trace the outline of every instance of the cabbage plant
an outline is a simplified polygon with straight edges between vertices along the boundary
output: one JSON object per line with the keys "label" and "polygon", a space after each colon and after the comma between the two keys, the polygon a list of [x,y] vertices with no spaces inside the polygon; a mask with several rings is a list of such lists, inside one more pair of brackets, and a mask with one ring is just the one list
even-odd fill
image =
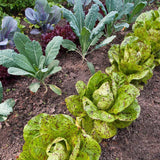
{"label": "cabbage plant", "polygon": [[5,121],[6,120],[8,115],[13,111],[13,107],[15,104],[15,100],[11,99],[8,99],[2,103],[1,104],[3,97],[3,89],[1,81],[0,83],[0,122]]}
{"label": "cabbage plant", "polygon": [[139,91],[134,85],[126,83],[125,77],[120,73],[112,72],[112,74],[108,75],[105,74],[100,71],[98,71],[90,78],[87,85],[82,81],[78,81],[76,84],[76,88],[79,95],[71,95],[65,99],[68,110],[77,118],[77,122],[87,133],[100,142],[103,138],[105,139],[113,137],[117,132],[117,128],[123,128],[128,126],[139,116],[140,112],[140,107],[135,97],[139,96]]}
{"label": "cabbage plant", "polygon": [[5,16],[2,20],[1,28],[0,33],[0,49],[5,49],[8,43],[11,43],[9,44],[13,45],[13,37],[15,32],[18,31],[17,22],[15,19],[9,16]]}
{"label": "cabbage plant", "polygon": [[71,117],[70,116],[61,114],[53,116],[43,113],[32,118],[24,128],[23,134],[25,142],[24,146],[23,147],[23,151],[20,155],[18,159],[19,160],[29,160],[27,159],[34,160],[83,160],[81,159],[88,160],[99,160],[100,155],[101,153],[101,149],[99,145],[92,137],[88,135],[75,125],[75,120]]}
{"label": "cabbage plant", "polygon": [[48,76],[52,75],[61,70],[61,67],[57,65],[59,65],[59,61],[55,59],[57,55],[59,52],[60,46],[63,40],[63,38],[59,36],[54,37],[48,44],[45,51],[45,57],[43,54],[42,49],[38,41],[31,41],[28,37],[21,33],[16,32],[14,36],[14,40],[16,47],[18,50],[20,54],[18,54],[13,50],[9,49],[3,50],[0,51],[0,65],[4,65],[3,66],[8,68],[8,73],[12,75],[27,75],[34,78],[38,80],[38,82],[34,83],[32,83],[29,87],[29,89],[33,92],[37,92],[37,91],[42,83],[45,87],[47,92],[48,85],[55,93],[56,93],[60,95],[61,94],[61,90],[56,86],[51,84],[47,84],[46,85],[45,80]]}
{"label": "cabbage plant", "polygon": [[127,78],[127,80],[130,84],[130,82],[140,87],[141,83],[147,83],[147,80],[151,78],[153,74],[153,69],[155,66],[154,60],[154,56],[155,55],[151,54],[151,47],[150,43],[144,42],[146,41],[141,41],[138,37],[134,36],[129,36],[128,38],[127,36],[121,44],[113,45],[108,52],[109,58],[110,61],[112,66],[107,68],[106,67],[106,72],[109,73],[113,71],[115,71],[122,72]]}
{"label": "cabbage plant", "polygon": [[[25,15],[28,21],[33,24],[36,25],[38,25],[42,30],[45,34],[47,31],[48,30],[53,30],[53,24],[57,24],[60,21],[61,17],[61,10],[58,6],[54,6],[50,7],[47,1],[48,0],[36,0],[34,10],[31,8],[27,8],[25,11]],[[37,29],[33,29],[31,32],[31,34],[38,34],[41,32]]]}
{"label": "cabbage plant", "polygon": [[[94,50],[99,48],[111,42],[115,37],[116,36],[112,36],[107,38],[100,43],[101,44],[96,45],[99,40],[102,36],[103,34],[102,30],[104,29],[105,24],[111,23],[114,19],[116,17],[117,13],[118,12],[114,11],[111,12],[107,15],[98,23],[96,27],[95,26],[98,16],[98,14],[99,8],[97,4],[93,4],[89,10],[88,14],[86,16],[85,13],[84,13],[82,4],[80,0],[75,0],[74,9],[73,8],[74,13],[73,14],[70,10],[63,8],[63,16],[69,23],[75,33],[79,39],[80,44],[80,48],[77,47],[72,41],[68,40],[64,40],[62,46],[70,51],[74,51],[78,53],[82,56],[83,60],[86,60],[89,68],[90,68],[91,72],[94,73],[94,69],[93,64],[87,61],[86,56],[87,55]],[[89,51],[89,50],[92,45],[94,47],[93,50]]]}
{"label": "cabbage plant", "polygon": [[124,28],[128,28],[130,23],[134,22],[137,17],[141,12],[146,5],[147,5],[147,1],[143,0],[105,0],[105,4],[104,4],[99,0],[93,0],[101,9],[102,16],[99,12],[99,19],[100,21],[103,17],[104,16],[113,11],[117,11],[118,12],[117,16],[114,21],[112,21],[106,25],[106,32],[109,36],[111,35],[113,31],[118,31]]}
{"label": "cabbage plant", "polygon": [[160,66],[160,7],[158,10],[154,10],[148,11],[144,13],[141,14],[136,20],[134,25],[133,26],[134,35],[138,37],[143,41],[147,42],[151,44],[151,51],[154,56],[158,66],[159,64]]}

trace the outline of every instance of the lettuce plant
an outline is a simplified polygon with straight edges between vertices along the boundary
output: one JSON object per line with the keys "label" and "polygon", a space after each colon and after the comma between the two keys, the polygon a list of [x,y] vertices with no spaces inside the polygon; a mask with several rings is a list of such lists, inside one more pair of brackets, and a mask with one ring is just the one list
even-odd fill
{"label": "lettuce plant", "polygon": [[52,37],[59,36],[63,37],[63,39],[67,39],[70,40],[75,43],[79,40],[78,39],[77,37],[71,28],[69,24],[64,25],[63,27],[59,26],[56,26],[52,32],[46,33],[41,35],[42,48],[45,49],[47,44],[54,38]]}
{"label": "lettuce plant", "polygon": [[46,93],[47,91],[48,85],[54,92],[60,95],[61,91],[57,86],[45,83],[45,79],[49,76],[61,70],[61,67],[57,66],[59,65],[59,61],[55,59],[59,51],[63,38],[59,36],[54,37],[47,46],[45,52],[45,56],[43,55],[41,46],[40,45],[37,41],[31,41],[28,37],[23,34],[17,32],[14,36],[14,40],[16,47],[18,50],[20,54],[18,54],[13,50],[9,49],[3,50],[0,51],[0,65],[4,65],[3,66],[8,68],[8,73],[12,75],[27,75],[32,77],[38,80],[38,82],[34,83],[32,83],[29,87],[29,88],[32,92],[36,92],[39,88],[41,83],[42,84],[46,87]]}
{"label": "lettuce plant", "polygon": [[[28,21],[33,24],[36,25],[37,25],[41,28],[44,33],[48,31],[46,30],[53,30],[53,24],[57,24],[60,21],[61,17],[61,10],[58,6],[54,6],[50,7],[47,1],[48,0],[36,0],[34,10],[31,8],[27,8],[25,11],[25,15]],[[38,34],[41,32],[37,29],[33,29],[31,32],[31,34]]]}
{"label": "lettuce plant", "polygon": [[13,45],[13,37],[15,32],[18,31],[17,22],[16,20],[9,16],[5,16],[2,20],[2,23],[0,33],[0,49],[5,49],[8,43],[11,43],[9,44]]}
{"label": "lettuce plant", "polygon": [[89,10],[88,14],[86,16],[85,13],[84,13],[81,1],[77,0],[75,0],[74,9],[74,13],[73,13],[67,9],[63,8],[63,17],[66,18],[72,28],[79,39],[80,44],[81,48],[79,49],[73,42],[68,40],[64,40],[62,46],[70,51],[74,51],[78,53],[82,56],[83,60],[86,60],[89,68],[90,68],[91,72],[94,72],[94,68],[92,63],[88,62],[86,58],[85,59],[86,55],[90,53],[89,50],[91,46],[95,46],[92,51],[101,47],[111,42],[115,37],[116,36],[112,36],[107,38],[99,44],[97,46],[96,44],[100,38],[103,34],[102,30],[104,29],[105,24],[112,22],[116,16],[117,12],[115,11],[111,12],[107,15],[100,21],[96,27],[95,26],[96,20],[97,22],[99,8],[97,4],[93,4]]}
{"label": "lettuce plant", "polygon": [[0,84],[0,122],[1,122],[6,120],[8,115],[14,110],[12,109],[15,104],[15,101],[12,99],[8,99],[2,103],[1,104],[3,97],[3,89],[1,81]]}
{"label": "lettuce plant", "polygon": [[135,86],[131,84],[127,84],[124,77],[122,73],[111,72],[113,74],[107,75],[98,70],[90,79],[87,85],[82,81],[78,81],[76,84],[76,88],[79,95],[71,95],[65,99],[68,110],[77,118],[77,123],[89,134],[98,141],[104,138],[110,138],[117,134],[117,128],[123,128],[129,126],[139,115],[140,111],[140,107],[135,97],[139,96],[139,90]]}
{"label": "lettuce plant", "polygon": [[[124,28],[122,27],[128,28],[130,23],[134,22],[137,16],[141,13],[142,9],[146,6],[147,2],[148,1],[138,0],[105,0],[105,4],[104,4],[99,0],[92,0],[101,8],[102,14],[103,15],[99,14],[99,20],[101,20],[102,19],[104,15],[106,15],[111,12],[113,11],[117,11],[118,13],[117,17],[112,21],[106,25],[106,30],[105,28],[106,33],[110,36],[111,35],[113,31],[118,31],[122,29]],[[125,20],[124,18],[125,16]],[[117,22],[118,20],[118,24]]]}
{"label": "lettuce plant", "polygon": [[34,160],[83,160],[81,159],[88,160],[99,160],[100,155],[101,153],[101,149],[99,145],[92,137],[88,135],[75,125],[75,120],[71,117],[70,116],[61,114],[53,116],[42,113],[37,116],[32,118],[24,128],[23,134],[25,142],[24,146],[23,147],[23,151],[20,155],[18,159],[19,160],[29,160],[27,159]]}
{"label": "lettuce plant", "polygon": [[140,87],[141,83],[141,82],[146,83],[147,83],[147,80],[151,78],[153,74],[153,68],[155,67],[154,60],[154,56],[155,55],[151,54],[151,45],[146,42],[141,41],[138,37],[132,36],[128,36],[130,37],[126,37],[122,43],[117,45],[113,45],[110,49],[108,53],[110,62],[112,66],[107,68],[106,67],[106,72],[109,73],[113,71],[117,71],[122,73],[127,77],[127,81],[130,83],[132,83]]}
{"label": "lettuce plant", "polygon": [[137,19],[134,25],[133,26],[134,35],[138,37],[143,41],[144,41],[151,44],[151,51],[154,56],[158,66],[159,64],[160,66],[160,8],[157,10],[152,10],[141,14]]}

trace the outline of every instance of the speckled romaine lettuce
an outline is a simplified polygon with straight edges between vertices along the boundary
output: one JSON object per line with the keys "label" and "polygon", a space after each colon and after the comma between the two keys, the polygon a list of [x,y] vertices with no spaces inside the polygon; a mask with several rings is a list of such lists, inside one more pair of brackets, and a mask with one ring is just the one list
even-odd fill
{"label": "speckled romaine lettuce", "polygon": [[107,75],[99,71],[92,76],[89,81],[87,85],[82,81],[77,81],[76,88],[79,95],[71,95],[65,99],[68,110],[75,116],[77,117],[77,123],[89,134],[98,141],[100,141],[104,138],[109,138],[114,136],[117,132],[117,128],[122,128],[126,127],[131,124],[131,122],[138,118],[140,111],[140,107],[135,97],[139,96],[139,91],[134,85],[126,83],[125,76],[119,72],[119,73],[114,72],[113,71],[111,75]]}
{"label": "speckled romaine lettuce", "polygon": [[61,114],[53,116],[48,115],[43,113],[31,119],[25,127],[23,136],[24,136],[25,143],[23,147],[23,151],[20,155],[18,159],[19,160],[83,160],[81,159],[90,160],[99,160],[101,149],[99,145],[92,137],[88,135],[83,131],[75,125],[75,120],[71,117],[70,116]]}
{"label": "speckled romaine lettuce", "polygon": [[151,44],[151,48],[152,54],[156,55],[155,56],[155,60],[157,65],[160,65],[160,8],[157,10],[151,10],[143,13],[138,17],[133,26],[134,35],[138,37],[143,41],[147,42]]}
{"label": "speckled romaine lettuce", "polygon": [[119,45],[113,45],[110,49],[108,53],[110,62],[112,66],[107,68],[106,67],[106,72],[109,73],[113,71],[117,71],[120,72],[125,75],[128,82],[131,83],[136,84],[134,85],[140,86],[141,82],[146,83],[147,83],[147,80],[151,78],[153,74],[153,71],[152,71],[155,66],[154,59],[155,61],[154,56],[151,52],[151,46],[149,42],[146,42],[139,39],[138,37],[134,36],[128,36],[130,37],[126,37],[123,42]]}

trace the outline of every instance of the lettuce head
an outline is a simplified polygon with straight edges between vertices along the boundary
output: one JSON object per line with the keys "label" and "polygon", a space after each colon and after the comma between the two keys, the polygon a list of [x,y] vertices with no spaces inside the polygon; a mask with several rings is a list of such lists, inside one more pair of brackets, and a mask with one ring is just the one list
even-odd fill
{"label": "lettuce head", "polygon": [[110,75],[105,74],[98,70],[90,79],[87,85],[82,81],[78,81],[76,84],[76,88],[79,95],[71,95],[65,99],[68,110],[75,116],[77,117],[77,123],[90,135],[99,142],[103,139],[112,138],[117,132],[117,128],[123,128],[128,126],[139,116],[140,112],[140,107],[135,97],[139,96],[139,91],[134,85],[126,83],[125,77],[122,73],[118,73],[114,72]]}
{"label": "lettuce head", "polygon": [[142,84],[140,83],[147,83],[147,80],[151,78],[153,74],[153,68],[155,67],[154,58],[155,57],[151,52],[151,46],[149,42],[145,42],[141,41],[138,37],[134,36],[127,36],[121,44],[113,45],[108,52],[110,62],[112,66],[107,68],[106,67],[106,72],[109,73],[113,71],[120,72],[126,76],[126,80],[130,83],[132,83],[138,87]]}
{"label": "lettuce head", "polygon": [[143,41],[145,41],[151,44],[151,51],[155,58],[156,65],[160,65],[160,8],[157,10],[151,10],[143,13],[138,17],[133,26],[134,35],[138,37]]}
{"label": "lettuce head", "polygon": [[24,136],[25,143],[23,147],[23,151],[20,155],[18,159],[19,160],[83,160],[81,159],[90,160],[99,160],[101,149],[98,143],[92,137],[88,135],[77,127],[75,124],[75,120],[71,117],[70,116],[61,114],[53,116],[47,114],[42,114],[37,115],[37,116],[32,118],[25,127],[23,136]]}

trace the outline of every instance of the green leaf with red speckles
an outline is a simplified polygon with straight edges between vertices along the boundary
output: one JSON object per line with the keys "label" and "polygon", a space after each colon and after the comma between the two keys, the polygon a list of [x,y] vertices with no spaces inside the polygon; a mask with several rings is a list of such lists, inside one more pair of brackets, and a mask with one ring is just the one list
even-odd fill
{"label": "green leaf with red speckles", "polygon": [[21,160],[29,160],[29,156],[31,160],[45,160],[43,159],[50,160],[61,160],[59,159],[66,160],[75,160],[79,157],[80,159],[79,152],[82,158],[84,154],[86,156],[84,157],[89,157],[89,160],[99,160],[101,150],[99,145],[93,138],[83,132],[81,129],[76,126],[75,121],[71,116],[61,114],[53,116],[45,114],[41,114],[37,116],[31,119],[25,127],[24,130],[24,135],[25,143],[23,148],[23,152],[20,155],[18,159]]}
{"label": "green leaf with red speckles", "polygon": [[72,95],[68,97],[65,99],[65,100],[67,108],[71,114],[77,117],[82,117],[86,114],[83,108],[83,106],[80,96],[76,95]]}
{"label": "green leaf with red speckles", "polygon": [[118,96],[113,106],[108,112],[113,114],[117,114],[121,112],[131,105],[134,101],[136,97],[140,95],[139,91],[134,85],[130,84],[128,85],[123,85],[118,91]]}
{"label": "green leaf with red speckles", "polygon": [[96,121],[98,120],[94,121],[94,128],[93,132],[94,130],[93,135],[94,133],[93,137],[99,137],[107,139],[112,137],[117,134],[117,129],[113,123],[109,123],[101,121]]}
{"label": "green leaf with red speckles", "polygon": [[101,110],[98,110],[96,106],[91,102],[93,101],[90,101],[87,97],[83,97],[82,102],[83,100],[83,105],[84,109],[87,113],[89,117],[95,120],[99,120],[107,122],[113,122],[115,120],[114,116],[110,114],[105,111]]}

